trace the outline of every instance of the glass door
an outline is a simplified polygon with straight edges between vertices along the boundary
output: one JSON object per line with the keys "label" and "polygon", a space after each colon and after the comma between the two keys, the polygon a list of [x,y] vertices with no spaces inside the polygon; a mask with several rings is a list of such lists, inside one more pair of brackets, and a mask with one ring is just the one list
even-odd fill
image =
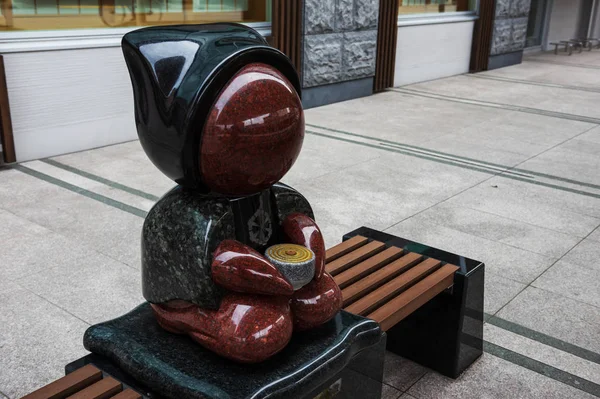
{"label": "glass door", "polygon": [[527,33],[526,46],[524,47],[533,47],[542,45],[542,40],[544,24],[544,18],[546,13],[546,9],[548,1],[546,0],[532,0],[530,9]]}

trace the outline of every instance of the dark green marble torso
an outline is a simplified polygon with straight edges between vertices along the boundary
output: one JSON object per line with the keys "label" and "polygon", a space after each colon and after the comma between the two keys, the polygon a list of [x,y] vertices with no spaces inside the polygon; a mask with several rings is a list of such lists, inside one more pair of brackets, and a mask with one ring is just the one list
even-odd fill
{"label": "dark green marble torso", "polygon": [[268,189],[255,195],[238,198],[230,198],[201,193],[178,186],[173,189],[160,199],[150,211],[145,220],[142,235],[142,272],[143,294],[150,303],[162,303],[175,299],[185,300],[206,308],[215,309],[219,306],[223,292],[211,279],[212,254],[221,241],[227,239],[235,239],[261,252],[268,246],[285,241],[281,229],[281,224],[288,214],[298,212],[314,218],[310,205],[302,195],[289,186],[279,183]]}

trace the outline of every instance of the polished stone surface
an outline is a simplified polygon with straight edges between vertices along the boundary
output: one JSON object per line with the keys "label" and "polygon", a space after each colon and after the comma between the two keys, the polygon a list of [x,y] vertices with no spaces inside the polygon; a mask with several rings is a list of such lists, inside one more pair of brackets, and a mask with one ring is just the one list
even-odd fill
{"label": "polished stone surface", "polygon": [[320,278],[314,278],[311,282],[294,293],[290,304],[293,312],[295,329],[300,330],[305,330],[317,327],[331,319],[342,308],[342,295],[340,289],[331,276],[325,271]]}
{"label": "polished stone surface", "polygon": [[313,219],[302,213],[295,213],[289,215],[284,219],[282,227],[285,235],[291,242],[305,247],[311,250],[315,258],[314,275],[317,280],[321,278],[325,270],[325,245],[323,236],[318,226]]}
{"label": "polished stone surface", "polygon": [[201,155],[199,151],[201,134],[215,101],[223,88],[241,67],[258,60],[276,69],[289,81],[296,92],[301,93],[297,75],[288,58],[277,50],[269,46],[264,38],[252,28],[238,24],[219,23],[221,24],[188,25],[142,28],[126,34],[123,40],[122,47],[133,84],[136,122],[140,142],[153,163],[171,179],[186,186],[206,189],[208,182],[202,181],[199,169]]}
{"label": "polished stone surface", "polygon": [[[292,167],[302,147],[305,126],[298,75],[290,61],[284,54],[269,46],[263,37],[250,27],[238,24],[212,24],[145,28],[128,33],[123,40],[122,47],[133,85],[136,124],[142,147],[152,162],[178,185],[158,200],[148,213],[142,231],[142,285],[144,298],[152,304],[160,325],[170,332],[188,335],[202,345],[228,358],[248,363],[260,362],[280,351],[288,343],[293,329],[310,329],[329,321],[341,309],[341,293],[330,276],[323,278],[325,248],[321,232],[313,219],[312,209],[304,197],[279,181]],[[315,260],[302,273],[275,267],[263,254],[267,247],[286,243],[307,246]]]}
{"label": "polished stone surface", "polygon": [[253,194],[270,187],[284,176],[294,163],[301,149],[304,136],[304,115],[299,96],[292,85],[282,73],[273,67],[262,63],[252,63],[245,66],[235,74],[222,90],[206,119],[199,149],[199,159],[202,182],[213,192],[229,195],[244,195]]}
{"label": "polished stone surface", "polygon": [[164,304],[151,304],[152,308],[159,325],[167,331],[176,334],[186,334],[204,347],[226,358],[242,363],[254,363],[261,362],[281,351],[288,343],[292,335],[293,329],[292,315],[288,298],[284,296],[252,295],[232,293],[223,297],[218,310],[209,310],[184,301],[174,301]]}
{"label": "polished stone surface", "polygon": [[95,354],[105,356],[138,381],[144,381],[149,389],[170,398],[211,398],[230,397],[234,398],[301,397],[322,385],[342,370],[358,352],[376,345],[380,342],[382,334],[378,324],[373,321],[342,312],[333,320],[317,329],[301,333],[295,333],[290,343],[281,353],[262,363],[250,367],[226,360],[198,346],[188,338],[168,333],[157,325],[149,304],[144,304],[123,317],[89,328],[85,335],[84,346]]}
{"label": "polished stone surface", "polygon": [[235,240],[224,240],[219,245],[213,255],[211,271],[213,281],[217,284],[232,291],[244,293],[274,295],[292,295],[294,288],[288,278],[278,269],[277,265],[270,262],[253,249]]}

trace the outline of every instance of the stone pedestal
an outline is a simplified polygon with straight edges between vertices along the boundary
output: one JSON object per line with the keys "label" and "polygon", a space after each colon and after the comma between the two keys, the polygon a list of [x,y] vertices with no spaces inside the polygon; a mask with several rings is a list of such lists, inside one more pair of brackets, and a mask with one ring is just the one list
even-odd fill
{"label": "stone pedestal", "polygon": [[87,331],[84,338],[84,346],[93,353],[67,366],[67,374],[86,364],[90,363],[147,397],[161,397],[181,399],[194,398],[312,398],[325,391],[337,398],[380,398],[385,352],[385,336],[376,322],[341,311],[333,320],[316,329],[294,334],[289,344],[283,351],[264,362],[250,365],[237,363],[223,358],[199,346],[186,336],[169,333],[159,327],[152,313],[150,305],[146,303],[120,318],[92,326]]}

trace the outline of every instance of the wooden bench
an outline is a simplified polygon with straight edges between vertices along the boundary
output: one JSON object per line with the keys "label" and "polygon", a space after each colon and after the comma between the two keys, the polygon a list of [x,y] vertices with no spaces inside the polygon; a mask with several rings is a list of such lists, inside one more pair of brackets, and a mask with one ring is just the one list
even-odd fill
{"label": "wooden bench", "polygon": [[415,361],[454,379],[482,354],[484,267],[483,263],[372,229],[363,227],[344,236],[342,243],[326,251],[326,269],[332,276],[343,292],[343,310],[377,321],[387,334],[387,350]]}
{"label": "wooden bench", "polygon": [[326,256],[326,269],[333,277],[342,290],[343,302],[343,309],[351,313],[363,316],[377,321],[385,332],[428,301],[453,285],[455,273],[459,267],[431,258],[393,246],[387,247],[381,242],[358,235],[328,250]]}
{"label": "wooden bench", "polygon": [[87,365],[23,397],[23,399],[60,399],[64,398],[75,399],[141,399],[142,395],[133,390],[128,388],[124,389],[122,383],[113,378],[102,373],[99,369],[92,365]]}

